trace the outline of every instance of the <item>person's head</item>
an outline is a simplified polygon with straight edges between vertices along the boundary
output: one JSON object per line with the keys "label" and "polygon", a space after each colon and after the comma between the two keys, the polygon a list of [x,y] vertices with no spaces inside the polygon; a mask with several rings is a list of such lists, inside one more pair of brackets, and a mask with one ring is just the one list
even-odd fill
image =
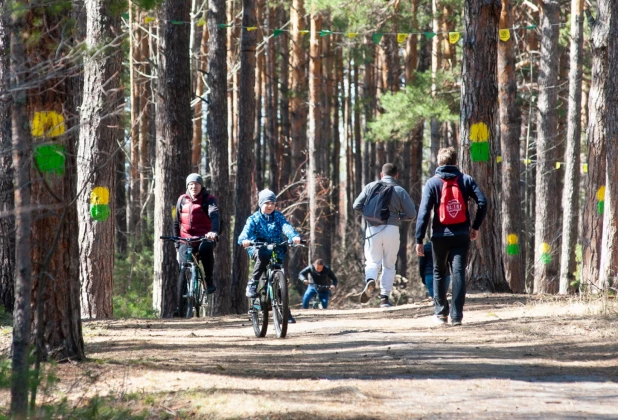
{"label": "person's head", "polygon": [[383,165],[381,172],[381,177],[387,176],[391,176],[395,178],[399,177],[398,176],[398,170],[395,164],[391,163],[387,163]]}
{"label": "person's head", "polygon": [[314,268],[317,272],[321,272],[323,270],[324,266],[324,264],[323,259],[319,258],[318,258],[314,260],[313,264]]}
{"label": "person's head", "polygon": [[193,174],[188,175],[186,179],[186,186],[187,190],[193,198],[200,193],[204,186],[202,176],[196,173],[191,173]]}
{"label": "person's head", "polygon": [[446,148],[441,148],[438,152],[437,158],[437,162],[438,166],[453,165],[457,165],[457,154],[456,150],[452,147],[448,147]]}
{"label": "person's head", "polygon": [[263,189],[265,190],[260,191],[258,195],[258,204],[260,209],[262,213],[267,214],[272,214],[275,209],[276,205],[276,194],[272,191],[268,189]]}

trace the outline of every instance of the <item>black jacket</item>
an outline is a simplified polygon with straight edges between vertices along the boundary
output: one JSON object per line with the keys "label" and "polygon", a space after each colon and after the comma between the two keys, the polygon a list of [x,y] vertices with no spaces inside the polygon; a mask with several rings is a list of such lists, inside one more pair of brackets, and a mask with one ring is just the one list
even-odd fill
{"label": "black jacket", "polygon": [[[436,168],[436,176],[429,179],[425,185],[417,219],[416,232],[416,238],[417,244],[422,244],[429,222],[432,209],[434,213],[432,225],[432,237],[442,237],[460,235],[469,235],[469,228],[471,227],[476,230],[480,229],[481,224],[487,213],[487,199],[471,176],[461,173],[456,166],[448,165]],[[471,198],[477,203],[477,209],[474,221],[471,225],[468,207],[466,205],[466,221],[462,223],[451,225],[441,224],[437,215],[441,197],[443,183],[442,179],[453,179],[459,176],[458,183],[466,202]]]}
{"label": "black jacket", "polygon": [[[323,285],[330,286],[330,280],[332,280],[332,284],[337,287],[338,280],[332,270],[328,266],[324,265],[321,272],[317,272],[312,264],[309,265],[299,273],[299,279],[302,281],[309,280],[309,282],[318,285]],[[310,279],[307,277],[310,276]]]}

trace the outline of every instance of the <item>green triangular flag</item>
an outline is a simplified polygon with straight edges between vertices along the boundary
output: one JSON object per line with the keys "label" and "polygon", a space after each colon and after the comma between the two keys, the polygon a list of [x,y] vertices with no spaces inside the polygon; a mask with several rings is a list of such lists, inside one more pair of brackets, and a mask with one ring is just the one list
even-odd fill
{"label": "green triangular flag", "polygon": [[170,23],[176,25],[180,25],[184,23],[183,21],[175,20],[171,20]]}
{"label": "green triangular flag", "polygon": [[218,24],[218,27],[221,28],[225,28],[232,27],[232,24],[229,24],[222,23]]}
{"label": "green triangular flag", "polygon": [[424,32],[425,37],[428,39],[430,39],[434,37],[435,35],[436,37],[436,33],[432,32]]}
{"label": "green triangular flag", "polygon": [[282,29],[274,29],[273,37],[276,37],[280,35],[284,32]]}
{"label": "green triangular flag", "polygon": [[375,33],[372,35],[372,39],[375,44],[379,44],[383,36],[383,33]]}
{"label": "green triangular flag", "polygon": [[126,19],[129,19],[129,13],[122,13],[121,16]]}
{"label": "green triangular flag", "polygon": [[324,36],[328,36],[328,35],[332,34],[332,31],[328,30],[321,30],[319,35],[322,37]]}
{"label": "green triangular flag", "polygon": [[534,29],[538,26],[536,25],[528,25],[530,26],[526,26],[525,29],[530,30]]}

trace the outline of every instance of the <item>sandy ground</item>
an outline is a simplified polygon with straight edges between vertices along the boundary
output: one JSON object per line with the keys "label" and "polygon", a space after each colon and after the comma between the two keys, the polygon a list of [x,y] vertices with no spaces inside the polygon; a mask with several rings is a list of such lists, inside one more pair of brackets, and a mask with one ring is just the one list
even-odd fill
{"label": "sandy ground", "polygon": [[[521,418],[618,419],[618,316],[616,302],[584,302],[551,297],[500,295],[468,295],[463,327],[437,326],[431,321],[432,304],[428,301],[386,309],[370,308],[294,311],[298,323],[290,326],[287,339],[276,339],[272,322],[266,338],[256,338],[246,315],[186,320],[125,320],[84,322],[84,334],[89,361],[84,363],[59,365],[56,369],[61,381],[56,390],[45,397],[50,400],[65,394],[75,404],[82,404],[94,395],[110,396],[110,403],[150,418],[343,419]],[[7,392],[1,392],[0,403],[8,404]],[[2,335],[2,348],[7,348],[7,334]]]}

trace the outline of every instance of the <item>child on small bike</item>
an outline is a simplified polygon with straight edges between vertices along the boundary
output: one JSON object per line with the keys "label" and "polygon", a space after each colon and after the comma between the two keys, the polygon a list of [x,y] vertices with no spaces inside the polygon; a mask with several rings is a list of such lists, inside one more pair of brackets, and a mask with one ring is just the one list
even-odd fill
{"label": "child on small bike", "polygon": [[327,309],[331,291],[333,291],[337,285],[338,280],[334,273],[329,267],[325,265],[322,259],[318,258],[312,264],[308,266],[299,273],[299,279],[307,285],[307,289],[303,297],[302,304],[303,309],[308,309],[310,300],[317,294],[321,302],[324,309]]}
{"label": "child on small bike", "polygon": [[[216,292],[216,288],[213,278],[214,256],[214,250],[220,227],[220,221],[218,203],[215,197],[204,188],[203,179],[198,173],[192,173],[186,177],[186,193],[181,195],[177,201],[176,212],[173,225],[174,235],[186,238],[197,236],[204,236],[211,240],[192,245],[193,251],[198,253],[203,264],[208,294]],[[186,261],[186,250],[189,245],[176,243],[176,247],[179,252],[179,262],[182,266]]]}
{"label": "child on small bike", "polygon": [[[281,212],[275,210],[276,204],[276,196],[274,192],[268,189],[264,189],[258,193],[258,202],[259,208],[256,212],[249,216],[237,242],[248,250],[249,255],[255,262],[254,269],[246,289],[246,297],[253,298],[257,296],[257,286],[259,280],[266,270],[270,260],[271,253],[268,249],[251,246],[251,241],[274,243],[281,242],[286,237],[295,244],[301,244],[301,239],[299,235]],[[285,259],[286,247],[277,247],[275,251],[277,258],[281,263]]]}

